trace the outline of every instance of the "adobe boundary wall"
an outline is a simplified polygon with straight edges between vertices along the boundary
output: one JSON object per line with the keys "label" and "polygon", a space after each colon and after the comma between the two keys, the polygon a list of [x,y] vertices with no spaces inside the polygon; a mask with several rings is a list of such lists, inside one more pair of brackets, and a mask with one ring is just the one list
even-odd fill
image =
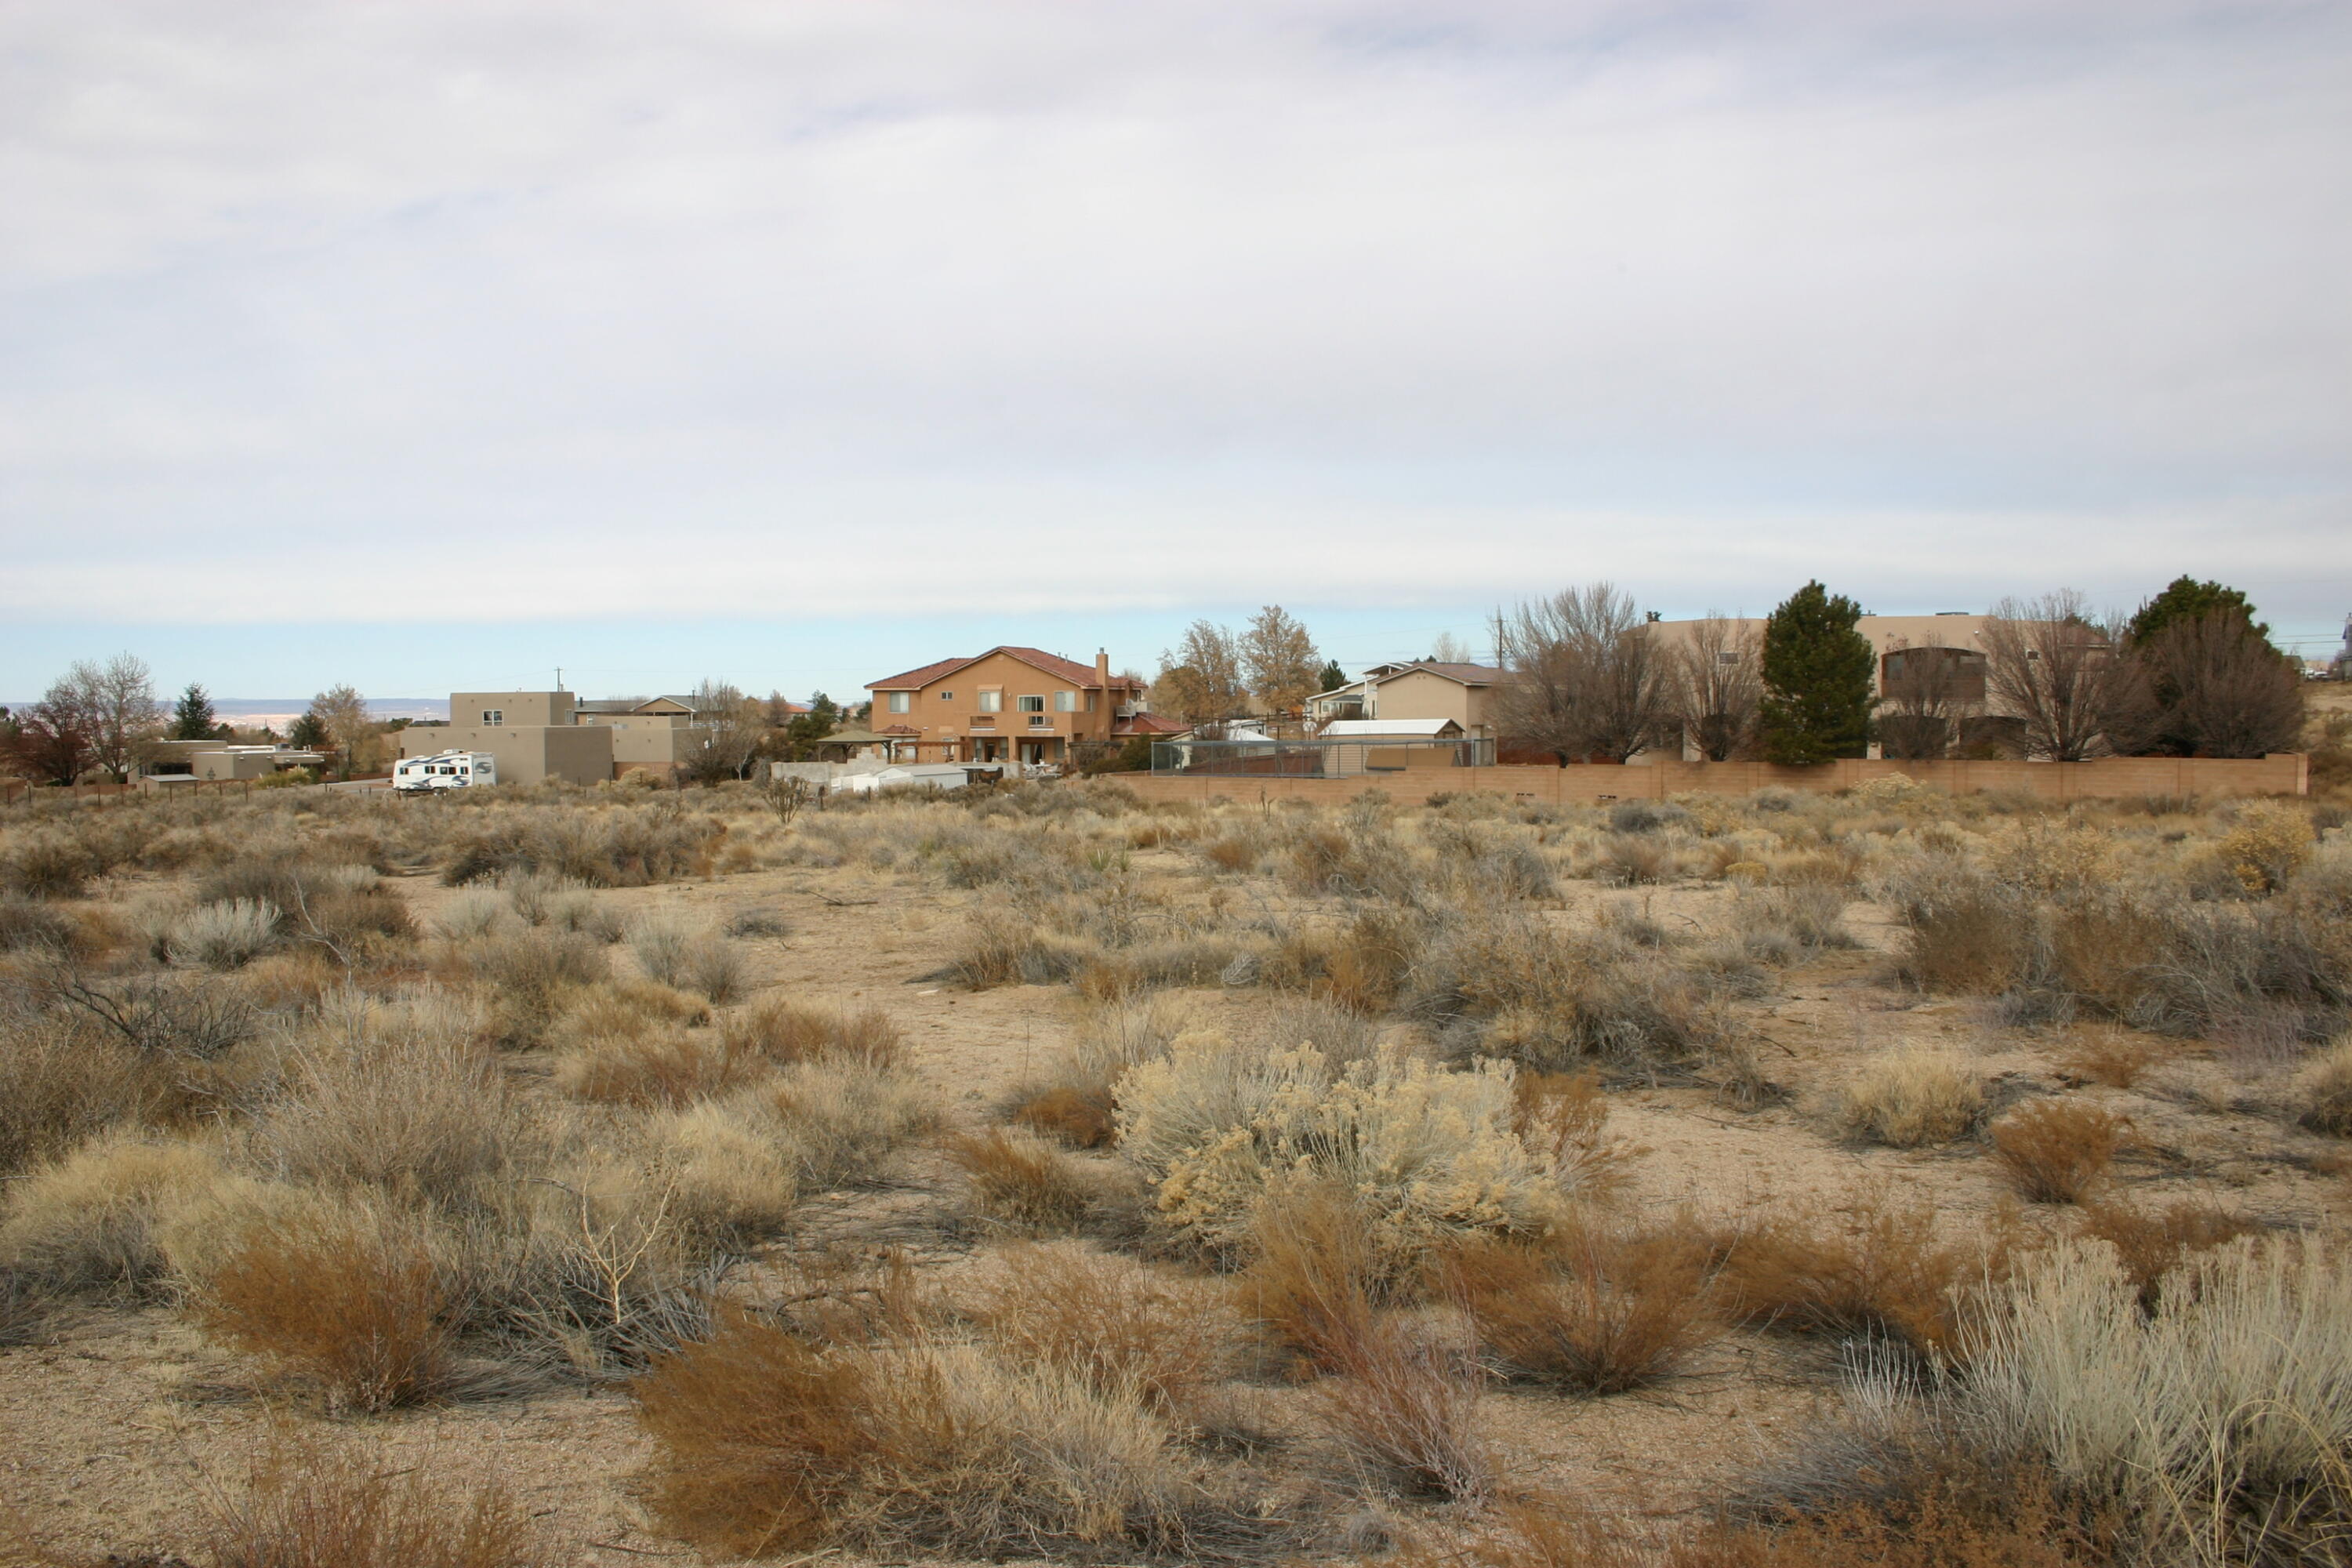
{"label": "adobe boundary wall", "polygon": [[1685,763],[1622,765],[1425,767],[1341,778],[1307,778],[1263,775],[1105,775],[1150,801],[1298,799],[1339,803],[1372,789],[1412,802],[1440,792],[1491,792],[1521,801],[1560,805],[1698,792],[1740,795],[1768,785],[1822,793],[1849,788],[1873,778],[1896,773],[1951,793],[1998,791],[2058,800],[2182,796],[2307,795],[2308,760],[2289,752],[2256,760],[2126,758],[2069,763],[2004,761],[1907,762],[1846,759],[1810,768],[1757,763]]}

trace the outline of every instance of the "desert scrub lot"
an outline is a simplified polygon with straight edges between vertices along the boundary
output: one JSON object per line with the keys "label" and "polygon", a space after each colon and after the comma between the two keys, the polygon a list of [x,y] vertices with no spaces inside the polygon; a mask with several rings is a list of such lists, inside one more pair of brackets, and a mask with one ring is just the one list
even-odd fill
{"label": "desert scrub lot", "polygon": [[1118,787],[1073,784],[784,815],[754,791],[506,790],[419,802],[320,796],[9,814],[0,844],[0,1563],[496,1564],[769,1560],[1778,1564],[2341,1563],[2352,1511],[2352,1268],[2341,1244],[2352,1142],[2352,843],[2329,801],[2046,804],[1941,794],[1888,780],[1853,792],[1513,809],[1489,799],[1142,807]]}

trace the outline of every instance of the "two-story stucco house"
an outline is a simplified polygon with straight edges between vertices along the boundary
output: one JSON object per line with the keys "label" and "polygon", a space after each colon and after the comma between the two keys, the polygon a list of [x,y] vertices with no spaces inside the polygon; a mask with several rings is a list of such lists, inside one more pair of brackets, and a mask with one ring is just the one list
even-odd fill
{"label": "two-story stucco house", "polygon": [[1073,746],[1122,741],[1133,731],[1144,689],[1140,680],[1111,675],[1107,656],[1098,651],[1092,668],[1039,649],[1004,645],[973,657],[948,658],[867,684],[872,697],[871,731],[889,742],[892,758],[900,762],[1015,763],[1029,766],[1067,766],[1073,760]]}
{"label": "two-story stucco house", "polygon": [[1495,734],[1487,710],[1504,672],[1477,664],[1415,660],[1373,665],[1360,679],[1314,697],[1308,703],[1308,716],[1319,724],[1352,721],[1452,721],[1467,738],[1490,739]]}

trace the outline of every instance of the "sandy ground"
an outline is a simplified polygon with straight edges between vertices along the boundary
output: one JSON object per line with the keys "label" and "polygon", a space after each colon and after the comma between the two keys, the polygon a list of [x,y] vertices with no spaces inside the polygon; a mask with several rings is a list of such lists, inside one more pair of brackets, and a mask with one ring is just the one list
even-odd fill
{"label": "sandy ground", "polygon": [[[1657,1213],[1725,1214],[1766,1198],[1819,1212],[1877,1191],[1934,1206],[1942,1224],[1964,1231],[1985,1224],[2003,1202],[1991,1165],[1974,1144],[1923,1153],[1847,1146],[1832,1135],[1821,1100],[1857,1058],[1916,1043],[1977,1053],[2002,1092],[2055,1085],[2064,1040],[1993,1028],[1965,1003],[1922,1003],[1885,982],[1885,918],[1864,904],[1850,918],[1869,946],[1787,974],[1781,994],[1751,1009],[1784,1101],[1744,1113],[1701,1088],[1631,1086],[1612,1092],[1611,1131],[1634,1151],[1623,1203]],[[0,1510],[63,1561],[196,1548],[205,1494],[234,1486],[278,1420],[309,1421],[165,1309],[91,1310],[71,1319],[50,1344],[0,1352]],[[789,935],[749,942],[760,982],[814,1000],[876,1003],[896,1018],[951,1110],[976,1121],[1066,1037],[1071,1005],[1061,988],[1011,987],[975,994],[925,976],[943,965],[964,911],[979,898],[887,874],[786,869],[601,895],[625,913],[665,904],[729,915],[757,907],[785,918]],[[1834,1402],[1827,1347],[1744,1332],[1710,1350],[1692,1373],[1653,1392],[1590,1402],[1514,1389],[1493,1394],[1485,1417],[1512,1489],[1567,1489],[1659,1516],[1703,1507],[1756,1462],[1801,1443]],[[458,1478],[495,1466],[534,1516],[552,1563],[614,1565],[692,1555],[649,1526],[632,1489],[646,1453],[623,1393],[562,1389],[337,1426],[388,1446],[392,1463],[428,1462]],[[2343,1226],[2348,1191],[2328,1145],[2262,1110],[2271,1065],[2166,1042],[2163,1060],[2132,1092],[2091,1089],[2129,1115],[2138,1140],[2120,1175],[2134,1200],[2163,1202],[2194,1194],[2269,1224]],[[908,1189],[838,1216],[852,1226],[875,1207],[903,1212],[951,1203],[945,1182]],[[1654,916],[1697,915],[1724,893],[1693,887],[1648,893]],[[423,921],[450,894],[421,877],[398,884]],[[1201,993],[1201,1005],[1242,1017],[1263,995]],[[1160,854],[1138,856],[1139,868],[1190,879],[1189,861]],[[1570,884],[1570,921],[1615,895]],[[962,1244],[948,1239],[933,1249],[943,1262]]]}

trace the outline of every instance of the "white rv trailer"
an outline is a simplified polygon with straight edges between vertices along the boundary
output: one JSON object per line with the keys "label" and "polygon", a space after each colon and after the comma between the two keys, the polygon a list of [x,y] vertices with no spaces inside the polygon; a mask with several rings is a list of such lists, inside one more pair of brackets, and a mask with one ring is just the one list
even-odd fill
{"label": "white rv trailer", "polygon": [[486,752],[452,751],[434,755],[403,759],[395,764],[393,782],[395,791],[417,792],[494,785],[497,782],[494,755]]}

